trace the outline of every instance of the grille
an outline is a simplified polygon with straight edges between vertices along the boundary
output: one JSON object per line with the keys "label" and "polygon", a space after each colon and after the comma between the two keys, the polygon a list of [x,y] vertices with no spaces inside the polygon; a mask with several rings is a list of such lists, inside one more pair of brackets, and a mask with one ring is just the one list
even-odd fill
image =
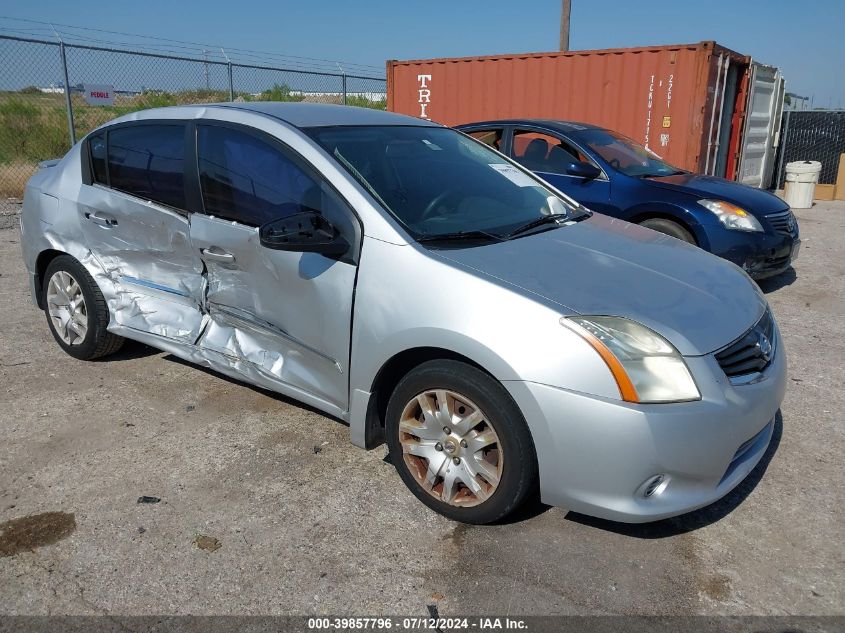
{"label": "grille", "polygon": [[774,321],[768,307],[760,320],[740,338],[722,350],[715,354],[715,358],[727,376],[731,378],[759,372],[766,368],[774,356]]}
{"label": "grille", "polygon": [[792,235],[794,232],[796,224],[795,218],[790,209],[786,209],[786,210],[765,216],[768,221],[776,232],[787,235]]}

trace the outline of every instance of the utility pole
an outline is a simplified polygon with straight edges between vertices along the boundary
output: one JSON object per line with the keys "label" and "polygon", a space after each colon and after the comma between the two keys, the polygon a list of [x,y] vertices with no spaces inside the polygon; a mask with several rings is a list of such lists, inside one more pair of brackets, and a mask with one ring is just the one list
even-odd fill
{"label": "utility pole", "polygon": [[560,27],[560,33],[559,50],[563,52],[569,51],[570,29],[571,0],[562,0]]}

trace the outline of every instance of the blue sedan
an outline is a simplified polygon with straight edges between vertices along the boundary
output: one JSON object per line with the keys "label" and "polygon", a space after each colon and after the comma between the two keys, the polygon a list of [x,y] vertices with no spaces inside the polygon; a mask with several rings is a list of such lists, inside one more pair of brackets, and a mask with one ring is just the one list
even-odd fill
{"label": "blue sedan", "polygon": [[595,211],[642,225],[691,243],[733,262],[757,279],[776,275],[789,267],[797,255],[800,243],[798,225],[788,205],[778,197],[764,191],[716,177],[697,175],[669,165],[654,153],[621,134],[592,125],[554,120],[521,119],[493,121],[460,125],[458,129],[506,154],[576,200]]}

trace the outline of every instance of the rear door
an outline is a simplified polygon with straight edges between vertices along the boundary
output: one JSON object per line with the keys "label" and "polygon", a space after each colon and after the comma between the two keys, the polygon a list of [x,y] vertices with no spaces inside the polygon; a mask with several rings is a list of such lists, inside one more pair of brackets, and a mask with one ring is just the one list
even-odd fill
{"label": "rear door", "polygon": [[100,282],[115,284],[109,306],[113,320],[119,325],[185,343],[193,343],[199,334],[202,321],[200,306],[203,290],[202,263],[190,245],[190,233],[185,201],[186,125],[178,121],[136,122],[114,126],[87,138],[82,157],[88,161],[78,199],[80,223],[89,248],[110,279]]}
{"label": "rear door", "polygon": [[[196,125],[198,170],[204,212],[191,215],[191,240],[205,264],[208,282],[206,307],[211,321],[198,343],[206,357],[216,357],[244,374],[304,399],[317,399],[322,408],[344,411],[348,408],[348,378],[352,307],[360,229],[358,221],[344,201],[307,163],[276,139],[247,127],[209,122]],[[354,250],[339,260],[316,253],[288,252],[261,247],[257,228],[270,221],[308,210],[322,213],[339,228]]]}
{"label": "rear door", "polygon": [[741,183],[760,188],[766,188],[770,184],[774,166],[782,113],[784,84],[780,71],[774,67],[753,63],[750,70],[751,74],[745,122],[740,150],[738,174],[737,180]]}
{"label": "rear door", "polygon": [[[563,136],[528,128],[516,128],[513,132],[510,150],[512,158],[554,186],[589,208],[599,212],[612,213],[613,209],[610,204],[610,183],[600,166],[573,142]],[[602,175],[593,180],[567,174],[566,169],[569,164],[578,161],[590,163],[602,171]]]}

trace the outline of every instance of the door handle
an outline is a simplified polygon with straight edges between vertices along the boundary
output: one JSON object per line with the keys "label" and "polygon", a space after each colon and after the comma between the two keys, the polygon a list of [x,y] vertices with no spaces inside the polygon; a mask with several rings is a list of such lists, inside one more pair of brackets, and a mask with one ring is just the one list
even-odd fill
{"label": "door handle", "polygon": [[235,259],[234,255],[216,247],[206,248],[201,251],[204,259],[222,263],[234,263]]}
{"label": "door handle", "polygon": [[109,227],[116,226],[118,223],[116,219],[110,216],[100,214],[95,212],[96,213],[85,212],[85,218],[100,226]]}

